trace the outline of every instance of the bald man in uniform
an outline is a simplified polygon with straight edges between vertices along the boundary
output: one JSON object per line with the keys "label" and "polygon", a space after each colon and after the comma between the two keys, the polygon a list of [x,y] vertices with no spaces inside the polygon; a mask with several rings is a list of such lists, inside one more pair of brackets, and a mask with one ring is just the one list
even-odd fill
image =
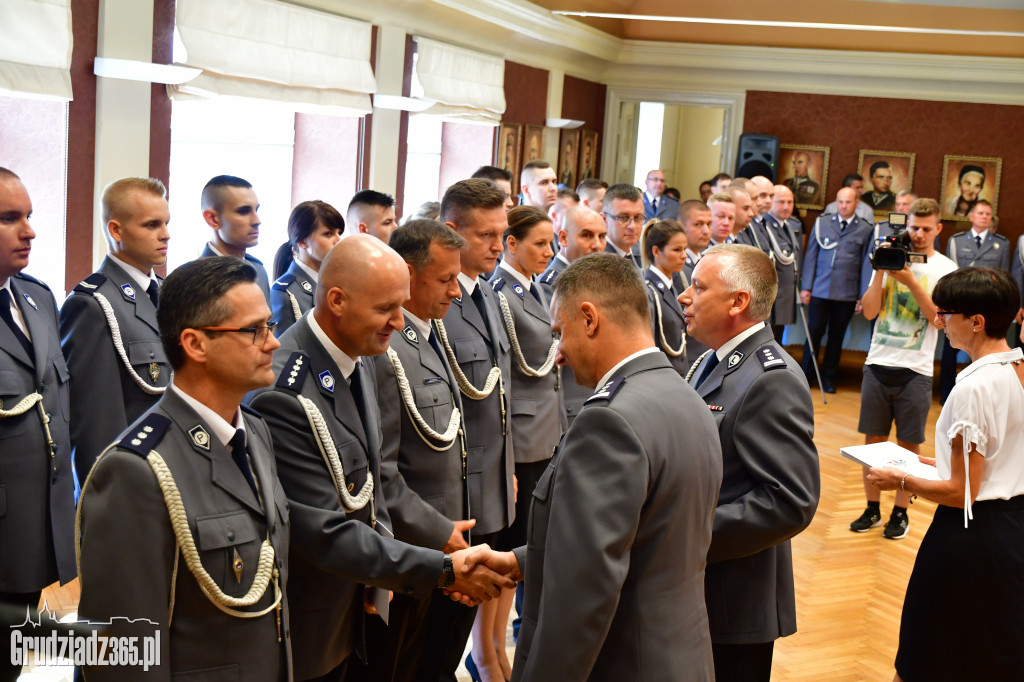
{"label": "bald man in uniform", "polygon": [[[294,549],[290,569],[294,580],[290,595],[293,608],[296,680],[332,681],[351,679],[359,673],[350,654],[363,656],[362,633],[364,615],[386,615],[388,590],[423,599],[435,587],[447,587],[464,579],[459,570],[465,550],[447,554],[438,549],[417,547],[394,540],[379,484],[382,431],[371,356],[386,353],[392,332],[402,330],[402,306],[409,297],[410,272],[400,256],[373,236],[360,234],[346,238],[333,247],[322,263],[314,309],[284,333],[273,363],[278,379],[274,389],[257,395],[251,405],[265,417],[273,437],[280,478],[289,501]],[[485,575],[477,575],[467,589],[477,600],[497,596],[499,587],[510,587],[510,581],[498,580],[498,586]]]}

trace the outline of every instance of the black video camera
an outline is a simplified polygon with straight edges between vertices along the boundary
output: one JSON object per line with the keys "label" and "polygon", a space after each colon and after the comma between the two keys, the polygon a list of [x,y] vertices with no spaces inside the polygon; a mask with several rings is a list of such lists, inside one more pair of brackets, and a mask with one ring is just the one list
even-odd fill
{"label": "black video camera", "polygon": [[927,263],[927,254],[913,252],[910,237],[906,227],[908,215],[900,213],[890,213],[888,221],[892,233],[877,240],[875,253],[871,257],[871,264],[874,269],[895,271],[904,269],[908,263]]}

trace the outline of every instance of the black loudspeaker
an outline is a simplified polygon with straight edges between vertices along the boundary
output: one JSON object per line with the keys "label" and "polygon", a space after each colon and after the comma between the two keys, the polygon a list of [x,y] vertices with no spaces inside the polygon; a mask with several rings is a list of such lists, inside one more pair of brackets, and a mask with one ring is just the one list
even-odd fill
{"label": "black loudspeaker", "polygon": [[736,177],[752,178],[759,175],[764,176],[775,182],[777,177],[777,163],[779,155],[779,137],[772,135],[748,133],[741,135],[740,139],[736,165]]}

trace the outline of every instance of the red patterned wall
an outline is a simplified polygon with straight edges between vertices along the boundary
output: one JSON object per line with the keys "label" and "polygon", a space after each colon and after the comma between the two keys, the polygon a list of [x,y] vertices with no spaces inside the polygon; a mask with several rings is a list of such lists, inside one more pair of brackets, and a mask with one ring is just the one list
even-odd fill
{"label": "red patterned wall", "polygon": [[[827,188],[829,200],[833,200],[845,174],[855,172],[860,150],[869,149],[917,153],[913,187],[919,195],[939,198],[944,154],[1001,157],[1003,161],[997,212],[1000,219],[1000,231],[1015,242],[1024,227],[1024,196],[1014,183],[1024,177],[1024,107],[1001,105],[748,91],[746,96],[744,132],[775,134],[784,143],[831,146]],[[967,223],[947,221],[942,232],[944,237],[968,227]]]}
{"label": "red patterned wall", "polygon": [[606,141],[601,138],[604,126],[606,93],[606,85],[566,75],[564,79],[562,107],[562,116],[566,118],[586,121],[580,130],[593,131],[599,133],[597,155],[595,161],[595,169],[601,169],[602,151]]}

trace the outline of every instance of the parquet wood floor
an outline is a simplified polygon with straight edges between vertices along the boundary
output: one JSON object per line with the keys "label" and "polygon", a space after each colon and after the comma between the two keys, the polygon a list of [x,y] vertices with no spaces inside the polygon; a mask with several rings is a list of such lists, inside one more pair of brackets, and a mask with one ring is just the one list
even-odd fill
{"label": "parquet wood floor", "polygon": [[[862,534],[849,532],[848,525],[864,508],[864,496],[858,467],[839,455],[839,447],[864,442],[856,429],[860,398],[860,369],[865,354],[846,352],[836,395],[827,396],[828,405],[822,405],[820,392],[815,388],[812,392],[815,402],[815,439],[820,457],[822,485],[820,504],[810,527],[793,540],[798,626],[798,633],[776,643],[772,679],[777,681],[810,682],[856,682],[892,679],[903,598],[916,553],[935,508],[933,504],[919,499],[910,508],[911,527],[908,537],[895,542],[881,538],[881,527]],[[78,589],[77,581],[64,588],[50,588],[43,594],[52,607],[66,613],[77,607]],[[936,397],[930,410],[924,454],[933,452],[934,427],[940,408]],[[893,493],[882,494],[883,520],[892,507]],[[510,628],[507,641],[510,660],[514,652]],[[460,668],[459,681],[468,681],[469,676]]]}

